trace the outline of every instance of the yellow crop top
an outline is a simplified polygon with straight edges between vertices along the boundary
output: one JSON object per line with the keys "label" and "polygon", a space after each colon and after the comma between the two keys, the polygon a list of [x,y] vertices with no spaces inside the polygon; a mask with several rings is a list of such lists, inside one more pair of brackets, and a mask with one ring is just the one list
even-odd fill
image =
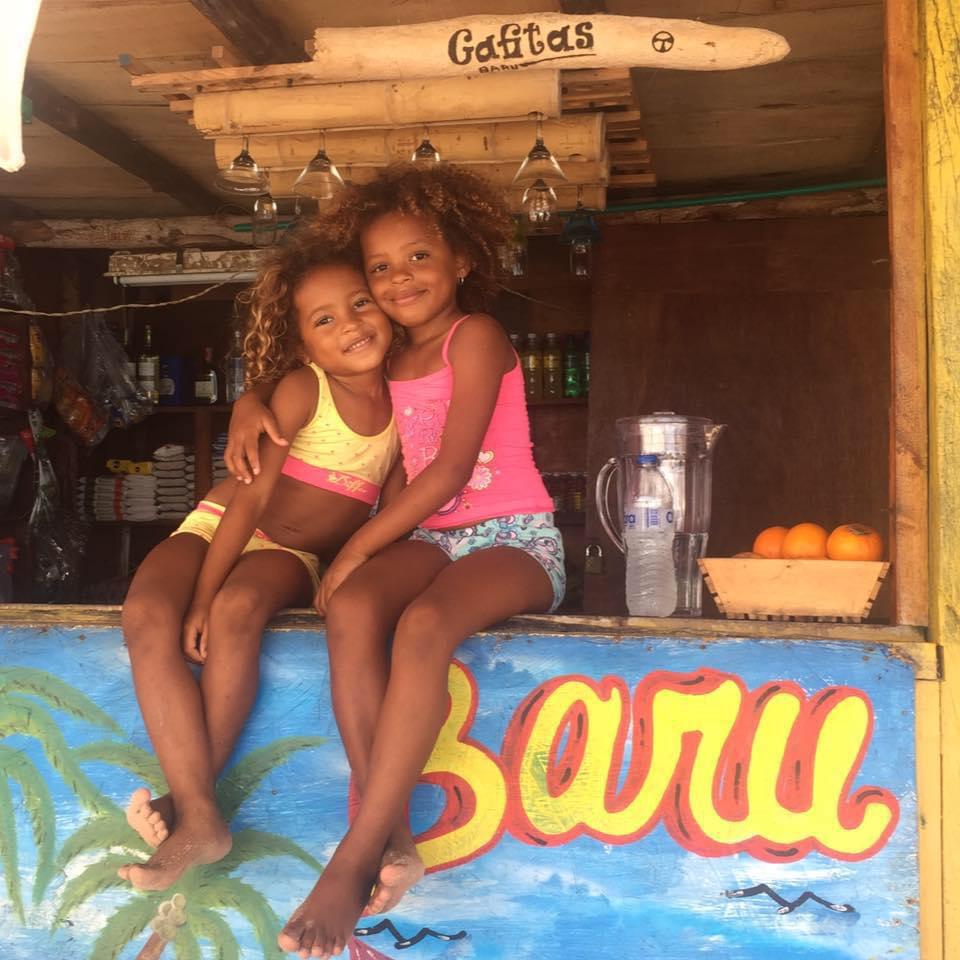
{"label": "yellow crop top", "polygon": [[318,400],[314,416],[298,433],[292,442],[281,473],[300,481],[358,499],[372,505],[378,498],[380,490],[398,454],[399,440],[394,418],[378,435],[366,436],[354,432],[343,420],[330,393],[325,372],[311,361],[308,365],[318,377]]}

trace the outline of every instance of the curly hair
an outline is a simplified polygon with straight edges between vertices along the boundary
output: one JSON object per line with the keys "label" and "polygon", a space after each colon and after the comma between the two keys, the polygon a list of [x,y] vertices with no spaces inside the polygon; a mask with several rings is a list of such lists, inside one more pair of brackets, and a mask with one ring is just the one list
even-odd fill
{"label": "curly hair", "polygon": [[343,243],[359,239],[364,228],[382,215],[397,212],[419,216],[435,222],[443,237],[453,250],[470,260],[471,270],[458,290],[458,305],[466,311],[486,310],[490,308],[498,290],[497,273],[497,248],[511,237],[513,224],[501,191],[486,180],[466,168],[444,163],[424,167],[406,163],[396,163],[384,169],[371,182],[350,188],[329,218]]}
{"label": "curly hair", "polygon": [[289,231],[281,244],[266,251],[253,285],[237,296],[237,304],[246,315],[242,322],[244,331],[243,346],[247,386],[259,382],[276,380],[299,364],[301,339],[293,300],[297,287],[309,272],[319,267],[344,264],[361,270],[358,245],[340,236],[339,231],[322,219],[308,224],[302,224]]}

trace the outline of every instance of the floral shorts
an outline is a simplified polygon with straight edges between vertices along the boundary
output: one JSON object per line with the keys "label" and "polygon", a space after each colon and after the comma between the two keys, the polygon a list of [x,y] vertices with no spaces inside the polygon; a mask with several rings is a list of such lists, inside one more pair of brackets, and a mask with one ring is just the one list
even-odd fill
{"label": "floral shorts", "polygon": [[554,523],[552,512],[503,516],[486,520],[472,526],[442,530],[418,528],[411,534],[411,539],[434,544],[441,548],[453,562],[479,550],[505,546],[523,550],[543,567],[553,588],[554,599],[549,612],[556,610],[563,598],[565,590],[564,548],[561,535]]}

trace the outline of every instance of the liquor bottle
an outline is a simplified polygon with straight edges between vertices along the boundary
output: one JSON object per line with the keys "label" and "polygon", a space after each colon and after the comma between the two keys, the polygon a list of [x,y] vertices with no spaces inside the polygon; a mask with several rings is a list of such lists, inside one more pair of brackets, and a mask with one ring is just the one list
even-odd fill
{"label": "liquor bottle", "polygon": [[144,339],[143,348],[137,359],[137,382],[139,391],[152,403],[157,403],[159,398],[158,392],[160,375],[159,364],[159,357],[154,350],[152,342],[152,326],[147,322],[144,329]]}
{"label": "liquor bottle", "polygon": [[568,398],[577,398],[581,396],[582,390],[581,365],[581,354],[575,337],[571,335],[566,338],[564,348],[564,362],[563,395]]}
{"label": "liquor bottle", "polygon": [[138,381],[137,370],[137,363],[134,358],[132,346],[132,324],[126,321],[122,327],[122,344],[124,352],[126,356],[125,370],[132,384],[136,386]]}
{"label": "liquor bottle", "polygon": [[557,334],[548,332],[543,352],[543,396],[547,399],[560,399],[563,395],[563,378],[561,350]]}
{"label": "liquor bottle", "polygon": [[225,388],[227,403],[233,403],[245,390],[245,364],[243,350],[243,338],[240,330],[236,327],[233,332],[233,338],[232,345],[225,362],[226,383]]}
{"label": "liquor bottle", "polygon": [[590,383],[590,356],[591,350],[590,339],[590,332],[584,334],[582,350],[582,395],[586,397],[589,393]]}
{"label": "liquor bottle", "polygon": [[535,333],[528,333],[521,357],[525,387],[526,400],[540,400],[543,394],[542,357],[538,338]]}
{"label": "liquor bottle", "polygon": [[199,404],[217,404],[219,394],[217,372],[213,364],[213,348],[208,346],[203,349],[203,359],[198,368],[194,381],[194,394],[195,402]]}

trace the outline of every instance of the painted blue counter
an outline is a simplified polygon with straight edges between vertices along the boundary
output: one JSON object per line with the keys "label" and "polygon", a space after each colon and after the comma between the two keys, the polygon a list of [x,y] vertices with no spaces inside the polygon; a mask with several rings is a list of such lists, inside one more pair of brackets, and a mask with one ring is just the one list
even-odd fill
{"label": "painted blue counter", "polygon": [[[521,957],[777,960],[918,957],[917,849],[913,719],[915,674],[931,668],[923,645],[872,628],[810,625],[810,639],[758,638],[768,625],[670,623],[669,632],[637,623],[529,618],[467,642],[450,671],[450,714],[412,805],[412,819],[430,874],[389,918],[372,918],[349,948],[353,960],[393,957],[503,960]],[[173,892],[185,896],[186,923],[165,953],[171,957],[276,957],[276,925],[297,905],[345,828],[348,769],[328,702],[326,655],[318,621],[288,616],[265,640],[261,694],[237,755],[221,786],[221,802],[237,836],[233,851],[221,864],[196,869],[164,896],[134,893],[116,875],[116,866],[144,853],[120,811],[138,785],[161,786],[133,696],[115,611],[31,607],[0,624],[0,958],[134,959],[150,938],[149,922]]]}

